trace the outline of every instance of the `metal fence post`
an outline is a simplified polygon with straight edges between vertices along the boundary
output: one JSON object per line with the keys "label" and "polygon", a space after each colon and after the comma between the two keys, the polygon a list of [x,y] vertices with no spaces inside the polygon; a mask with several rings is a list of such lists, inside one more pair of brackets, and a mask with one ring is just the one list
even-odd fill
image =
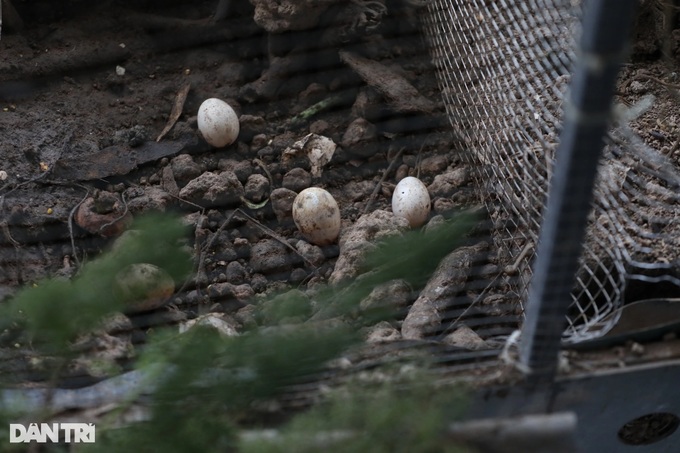
{"label": "metal fence post", "polygon": [[555,374],[560,344],[577,268],[592,198],[597,166],[603,149],[603,138],[609,123],[612,100],[616,78],[627,47],[636,0],[585,0],[583,26],[578,57],[571,81],[569,96],[565,104],[563,125],[538,245],[529,292],[520,348],[520,362],[533,376],[551,379]]}

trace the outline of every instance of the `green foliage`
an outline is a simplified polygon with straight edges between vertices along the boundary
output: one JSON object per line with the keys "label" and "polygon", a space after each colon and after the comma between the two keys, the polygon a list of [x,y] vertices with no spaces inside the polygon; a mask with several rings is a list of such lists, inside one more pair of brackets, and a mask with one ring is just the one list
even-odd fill
{"label": "green foliage", "polygon": [[460,213],[453,219],[448,220],[426,231],[415,230],[408,232],[401,236],[394,236],[386,238],[375,251],[367,256],[363,266],[366,271],[371,271],[371,280],[366,284],[372,287],[376,284],[398,278],[404,279],[415,287],[423,286],[438,266],[441,260],[457,246],[478,220],[473,213]]}
{"label": "green foliage", "polygon": [[348,385],[335,390],[327,402],[317,406],[295,418],[280,431],[280,435],[273,438],[259,437],[253,439],[243,438],[239,451],[246,453],[281,453],[294,451],[299,453],[325,451],[356,453],[408,453],[412,452],[429,453],[451,453],[465,451],[460,447],[445,442],[445,430],[450,421],[461,415],[465,402],[460,388],[436,386],[431,375],[424,370],[413,369],[403,374],[396,368],[373,372],[377,375],[388,375],[390,380],[371,381],[356,379]]}
{"label": "green foliage", "polygon": [[[403,279],[414,288],[423,287],[443,258],[455,249],[474,225],[478,217],[471,213],[464,212],[426,231],[416,230],[389,237],[383,240],[366,256],[362,267],[363,275],[343,288],[330,287],[325,289],[319,297],[325,304],[326,316],[355,312],[359,302],[365,299],[376,286],[395,279]],[[361,321],[367,326],[391,315],[387,307],[376,307],[361,313]]]}
{"label": "green foliage", "polygon": [[132,227],[135,234],[127,235],[116,251],[103,255],[84,265],[79,274],[73,280],[51,279],[23,289],[7,304],[0,306],[0,317],[6,325],[12,323],[22,323],[33,344],[51,354],[63,354],[67,352],[69,344],[79,335],[96,327],[106,315],[124,310],[131,301],[125,299],[116,288],[115,279],[118,272],[130,264],[137,263],[150,263],[160,267],[170,274],[176,281],[180,281],[187,276],[191,268],[189,256],[176,245],[186,232],[180,223],[166,216],[152,215],[138,220]]}
{"label": "green foliage", "polygon": [[[427,233],[416,232],[384,241],[366,261],[367,275],[342,287],[326,288],[315,295],[316,313],[307,296],[298,291],[292,291],[259,303],[256,318],[260,325],[249,327],[238,336],[227,337],[208,327],[195,326],[182,334],[160,328],[151,333],[138,361],[138,368],[148,371],[147,377],[156,385],[150,404],[150,420],[119,428],[98,424],[96,444],[82,446],[85,452],[149,451],[192,452],[320,451],[309,440],[319,433],[341,430],[353,433],[329,450],[335,451],[370,452],[406,451],[441,452],[458,451],[442,447],[441,433],[460,407],[459,391],[435,388],[423,372],[395,384],[368,385],[360,383],[334,395],[330,402],[296,418],[282,430],[281,443],[245,442],[240,434],[244,426],[258,426],[262,419],[261,409],[284,394],[287,388],[321,372],[328,362],[362,341],[359,328],[394,315],[387,310],[359,311],[360,303],[376,285],[397,278],[405,279],[415,286],[423,284],[444,256],[456,246],[473,221],[472,217],[462,216],[456,221],[450,221]],[[141,219],[135,227],[138,232],[125,238],[115,250],[86,264],[73,282],[52,280],[22,291],[0,313],[12,321],[20,318],[37,345],[50,345],[50,352],[66,351],[77,336],[97,326],[103,316],[125,308],[127,302],[114,289],[114,275],[129,264],[143,262],[154,264],[166,270],[178,282],[191,270],[188,256],[177,246],[185,231],[177,222],[161,217]]]}

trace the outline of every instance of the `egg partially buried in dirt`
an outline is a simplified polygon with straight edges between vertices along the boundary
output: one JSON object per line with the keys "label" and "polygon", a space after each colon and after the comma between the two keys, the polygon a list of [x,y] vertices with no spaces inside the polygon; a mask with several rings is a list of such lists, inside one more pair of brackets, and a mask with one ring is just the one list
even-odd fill
{"label": "egg partially buried in dirt", "polygon": [[320,188],[311,187],[304,190],[299,193],[293,202],[292,213],[293,219],[298,229],[305,238],[310,242],[317,245],[328,245],[334,242],[339,235],[341,224],[340,211],[337,203],[331,194],[325,190]]}
{"label": "egg partially buried in dirt", "polygon": [[175,287],[174,280],[166,271],[152,264],[144,263],[135,263],[127,266],[117,273],[115,277],[115,288],[119,294],[132,310],[137,311],[146,311],[155,309],[165,304],[170,297],[174,293]]}
{"label": "egg partially buried in dirt", "polygon": [[234,110],[229,104],[222,100],[215,98],[209,98],[202,103],[198,110],[197,121],[198,128],[206,141],[213,146],[219,148],[232,144],[238,136],[240,129],[239,120]]}
{"label": "egg partially buried in dirt", "polygon": [[406,218],[412,228],[420,227],[425,223],[429,215],[431,207],[431,202],[429,194],[425,185],[418,179],[414,177],[404,177],[397,185],[394,190],[392,200],[392,210],[395,216]]}

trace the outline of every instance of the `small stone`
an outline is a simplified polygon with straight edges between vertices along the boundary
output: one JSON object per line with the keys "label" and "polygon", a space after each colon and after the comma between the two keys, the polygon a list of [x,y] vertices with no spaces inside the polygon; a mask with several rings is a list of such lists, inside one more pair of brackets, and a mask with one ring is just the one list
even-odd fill
{"label": "small stone", "polygon": [[269,274],[283,271],[289,265],[288,250],[285,246],[278,241],[271,239],[263,239],[252,247],[251,252],[250,265],[254,272],[265,274]]}
{"label": "small stone", "polygon": [[266,146],[269,140],[266,134],[260,133],[261,134],[256,134],[251,141],[251,150],[256,151]]}
{"label": "small stone", "polygon": [[131,147],[137,147],[141,145],[148,140],[149,134],[145,127],[141,125],[136,125],[131,128],[122,130],[116,131],[113,136],[113,142],[116,144],[120,144],[127,145]]}
{"label": "small stone", "polygon": [[249,302],[254,295],[254,291],[250,284],[244,283],[245,284],[236,285],[233,289],[233,293],[237,300],[243,303]]}
{"label": "small stone", "polygon": [[451,199],[447,198],[436,198],[433,203],[433,211],[438,215],[444,214],[453,210],[457,206]]}
{"label": "small stone", "polygon": [[407,339],[421,339],[440,329],[444,314],[455,299],[457,294],[464,286],[473,271],[475,264],[488,249],[488,243],[481,242],[475,244],[456,248],[441,261],[414,303],[410,306],[408,314],[402,323],[401,328],[402,336]]}
{"label": "small stone", "polygon": [[424,232],[427,233],[433,230],[436,230],[439,226],[444,224],[447,220],[441,215],[435,215],[429,220],[424,229]]}
{"label": "small stone", "polygon": [[252,304],[248,304],[237,311],[234,316],[235,320],[245,327],[252,327],[257,324],[256,315],[258,311],[256,305]]}
{"label": "small stone", "polygon": [[198,177],[201,173],[201,169],[199,165],[193,161],[192,155],[186,154],[181,154],[172,159],[171,164],[172,171],[175,179],[177,181],[181,184],[185,184],[189,181]]}
{"label": "small stone", "polygon": [[237,310],[246,304],[254,294],[252,288],[248,284],[236,285],[228,282],[212,283],[208,286],[207,291],[208,295],[212,301],[218,302],[224,307],[225,311],[230,312]]}
{"label": "small stone", "polygon": [[418,164],[418,157],[412,154],[404,154],[402,158],[403,163],[408,166],[408,167],[413,168]]}
{"label": "small stone", "polygon": [[247,276],[246,270],[240,262],[236,261],[232,261],[227,265],[226,272],[226,279],[228,282],[236,285],[244,283]]}
{"label": "small stone", "polygon": [[637,342],[632,342],[630,345],[630,350],[634,355],[641,356],[645,353],[645,347],[641,344]]}
{"label": "small stone", "polygon": [[443,341],[447,344],[469,350],[476,350],[489,349],[488,344],[475,332],[467,326],[463,325],[450,334],[445,337]]}
{"label": "small stone", "polygon": [[259,174],[253,174],[249,176],[247,181],[245,185],[245,197],[249,200],[253,202],[260,202],[266,198],[269,192],[270,188],[269,178]]}
{"label": "small stone", "polygon": [[431,197],[432,198],[441,197],[445,198],[449,197],[454,193],[456,189],[468,183],[470,178],[468,169],[465,167],[458,167],[449,172],[435,176],[434,180],[428,187],[428,191]]}
{"label": "small stone", "polygon": [[179,196],[179,188],[174,176],[171,165],[168,165],[163,168],[162,172],[161,181],[161,187],[166,191],[172,196],[177,197]]}
{"label": "small stone", "polygon": [[342,138],[341,144],[343,148],[353,154],[365,157],[372,156],[376,151],[375,146],[363,146],[367,143],[369,143],[375,140],[377,136],[377,131],[375,126],[363,118],[357,118],[349,125]]}
{"label": "small stone", "polygon": [[303,240],[298,240],[295,246],[297,250],[304,259],[308,261],[315,266],[319,266],[324,263],[325,259],[326,259],[322,249],[318,246],[309,243]]}
{"label": "small stone", "polygon": [[279,223],[284,224],[292,223],[292,209],[293,203],[298,193],[286,188],[278,188],[271,191],[270,198],[273,210]]}
{"label": "small stone", "polygon": [[366,343],[381,343],[388,342],[397,341],[401,339],[401,333],[387,321],[383,321],[369,328],[366,337]]}
{"label": "small stone", "polygon": [[395,175],[395,180],[397,183],[409,175],[409,166],[405,164],[401,164],[397,169]]}
{"label": "small stone", "polygon": [[320,135],[324,135],[329,130],[330,126],[328,122],[324,120],[317,120],[310,124],[309,128],[309,132],[312,133]]}
{"label": "small stone", "polygon": [[234,172],[241,183],[245,184],[248,178],[253,172],[253,166],[250,162],[246,161],[239,161],[232,159],[220,159],[218,163],[218,169],[224,171],[230,171]]}
{"label": "small stone", "polygon": [[254,274],[251,279],[250,283],[252,288],[255,293],[261,293],[265,291],[267,287],[268,281],[264,275],[260,274]]}
{"label": "small stone", "polygon": [[421,161],[420,166],[422,176],[427,176],[438,175],[445,171],[448,166],[448,162],[445,156],[441,155],[436,155],[425,158]]}
{"label": "small stone", "polygon": [[366,199],[370,196],[374,189],[376,183],[372,181],[351,181],[344,185],[344,191],[348,199],[352,201],[356,201]]}
{"label": "small stone", "polygon": [[244,114],[239,117],[240,130],[239,135],[239,140],[247,143],[251,141],[255,135],[260,134],[266,128],[267,122],[263,117]]}
{"label": "small stone", "polygon": [[300,283],[306,279],[307,277],[307,273],[304,269],[300,268],[295,268],[291,273],[290,278],[290,282],[295,284],[296,283]]}
{"label": "small stone", "polygon": [[308,106],[320,101],[324,98],[327,93],[327,90],[325,86],[319,83],[314,82],[309,85],[306,89],[301,92],[298,98],[301,103]]}
{"label": "small stone", "polygon": [[296,192],[300,192],[305,189],[311,186],[312,182],[312,178],[311,174],[302,168],[297,167],[292,169],[284,175],[282,185],[285,188]]}
{"label": "small stone", "polygon": [[633,94],[645,94],[648,90],[647,85],[642,82],[638,80],[635,80],[630,83],[629,87],[629,91]]}
{"label": "small stone", "polygon": [[258,157],[266,162],[268,162],[272,161],[276,152],[274,148],[271,146],[265,146],[257,151],[257,155]]}
{"label": "small stone", "polygon": [[371,87],[366,87],[360,90],[351,109],[352,116],[368,118],[372,118],[378,111],[383,102],[379,93]]}
{"label": "small stone", "polygon": [[225,171],[220,173],[206,172],[189,182],[180,192],[180,197],[193,203],[206,207],[212,207],[217,206],[221,207],[228,206],[240,205],[242,196],[244,196],[244,190],[243,186],[234,173],[230,171]]}
{"label": "small stone", "polygon": [[395,216],[391,211],[378,210],[363,215],[349,228],[343,228],[339,241],[340,254],[330,279],[330,284],[337,284],[357,277],[366,251],[370,249],[375,242],[381,239],[407,231],[410,227],[406,219]]}
{"label": "small stone", "polygon": [[133,213],[141,213],[150,211],[165,212],[168,205],[172,203],[173,199],[170,194],[158,186],[144,187],[144,194],[129,201],[128,206],[129,211]]}
{"label": "small stone", "polygon": [[374,288],[366,299],[360,302],[360,307],[365,310],[373,308],[388,308],[397,310],[405,308],[412,302],[411,292],[411,288],[405,280],[397,279],[379,285]]}
{"label": "small stone", "polygon": [[179,328],[179,333],[184,333],[195,326],[201,326],[215,329],[218,333],[224,337],[233,337],[239,335],[236,321],[227,316],[222,313],[207,313],[209,314],[202,315],[195,319],[180,323]]}

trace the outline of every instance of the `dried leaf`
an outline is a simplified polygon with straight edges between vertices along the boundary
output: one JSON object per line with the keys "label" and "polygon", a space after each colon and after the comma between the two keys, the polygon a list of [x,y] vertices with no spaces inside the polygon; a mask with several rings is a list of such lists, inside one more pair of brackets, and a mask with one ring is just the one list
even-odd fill
{"label": "dried leaf", "polygon": [[158,142],[170,131],[175,124],[179,118],[181,116],[186,99],[191,86],[190,82],[186,82],[179,91],[176,97],[175,102],[173,106],[167,123],[165,127],[156,140]]}
{"label": "dried leaf", "polygon": [[259,209],[263,207],[268,203],[269,199],[270,198],[268,198],[263,201],[259,203],[253,203],[248,200],[244,197],[240,197],[241,201],[249,208],[255,210]]}

